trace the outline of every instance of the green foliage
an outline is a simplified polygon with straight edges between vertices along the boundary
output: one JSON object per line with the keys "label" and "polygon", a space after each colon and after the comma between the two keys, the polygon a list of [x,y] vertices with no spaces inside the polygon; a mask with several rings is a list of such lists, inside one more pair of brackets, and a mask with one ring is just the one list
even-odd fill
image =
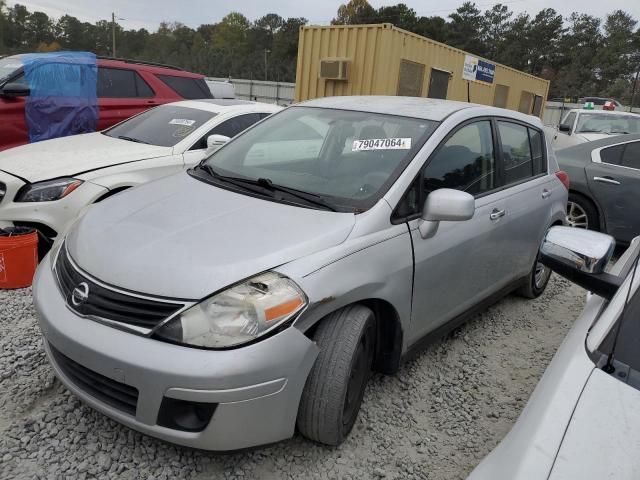
{"label": "green foliage", "polygon": [[[551,80],[550,96],[570,95],[575,96],[597,95],[617,98],[624,103],[629,101],[636,72],[640,69],[640,30],[635,18],[619,9],[600,19],[581,12],[564,18],[551,8],[543,9],[533,16],[522,14],[515,16],[506,5],[498,4],[483,12],[473,3],[468,0],[446,18],[420,16],[404,3],[373,8],[366,0],[351,0],[339,7],[332,24],[356,24],[391,23],[399,27],[507,65]],[[127,30],[116,24],[117,56],[167,63],[212,76],[265,79],[265,54],[267,58],[268,80],[295,81],[295,74],[299,29],[308,22],[303,18],[284,18],[275,13],[270,13],[252,22],[240,12],[231,12],[218,23],[201,25],[194,29],[179,23],[162,23],[154,33],[145,29]],[[24,5],[7,6],[6,0],[0,0],[0,56],[15,53],[61,49],[90,51],[106,56],[111,55],[112,25],[107,19],[93,23],[83,22],[68,14],[56,20],[39,11],[30,12]],[[640,105],[640,85],[637,86],[636,103]]]}

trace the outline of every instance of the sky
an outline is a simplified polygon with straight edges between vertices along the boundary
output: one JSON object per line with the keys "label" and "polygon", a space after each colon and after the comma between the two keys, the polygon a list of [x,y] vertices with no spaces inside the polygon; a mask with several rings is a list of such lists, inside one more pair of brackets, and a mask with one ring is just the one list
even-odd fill
{"label": "sky", "polygon": [[[276,13],[283,17],[305,17],[313,24],[328,24],[335,15],[339,5],[347,1],[317,0],[312,1],[288,0],[237,0],[233,2],[216,0],[185,0],[176,2],[175,0],[104,0],[100,1],[76,0],[25,0],[17,1],[9,0],[6,4],[20,3],[32,11],[42,11],[56,18],[68,13],[84,21],[94,22],[103,19],[110,19],[113,11],[121,20],[117,22],[125,29],[147,28],[152,31],[156,29],[161,21],[177,21],[194,28],[203,23],[215,23],[232,10],[239,11],[252,21],[268,13]],[[533,15],[543,8],[553,8],[566,17],[575,11],[601,17],[618,8],[627,12],[640,21],[640,0],[505,0],[501,2],[489,0],[475,0],[476,5],[482,10],[490,9],[496,3],[506,4],[514,13],[526,12]],[[462,4],[464,0],[392,0],[388,1],[370,0],[371,5],[377,8],[384,5],[392,5],[403,2],[414,9],[419,16],[430,16],[435,15],[446,17]]]}

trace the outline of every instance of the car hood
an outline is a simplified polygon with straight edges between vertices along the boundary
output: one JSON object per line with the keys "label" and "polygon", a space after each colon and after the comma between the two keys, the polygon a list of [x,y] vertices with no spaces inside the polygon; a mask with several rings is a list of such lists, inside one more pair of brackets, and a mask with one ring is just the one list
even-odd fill
{"label": "car hood", "polygon": [[174,298],[199,299],[238,281],[299,258],[342,243],[348,236],[355,223],[355,214],[324,211],[282,204],[230,191],[200,181],[183,172],[124,192],[92,207],[71,229],[67,238],[67,247],[71,256],[81,268],[103,282],[137,292]]}
{"label": "car hood", "polygon": [[601,133],[578,133],[574,135],[576,136],[576,138],[583,142],[588,142],[605,138],[608,138],[612,135]]}
{"label": "car hood", "polygon": [[640,448],[640,391],[599,369],[595,369],[584,388],[567,429],[548,480],[572,479],[593,480],[613,479],[620,480],[634,480],[640,477],[640,458],[637,454]]}
{"label": "car hood", "polygon": [[71,176],[89,171],[119,164],[168,155],[172,154],[172,148],[142,144],[110,137],[99,132],[59,138],[21,146],[0,152],[0,169],[6,172],[30,182],[35,182],[65,176]]}

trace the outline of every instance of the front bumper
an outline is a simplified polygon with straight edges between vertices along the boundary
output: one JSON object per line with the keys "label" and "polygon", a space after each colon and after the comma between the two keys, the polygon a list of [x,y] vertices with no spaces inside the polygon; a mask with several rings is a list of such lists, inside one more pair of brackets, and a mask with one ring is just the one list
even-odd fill
{"label": "front bumper", "polygon": [[[143,433],[174,443],[195,448],[223,451],[245,448],[279,441],[293,436],[300,397],[309,372],[318,353],[318,347],[295,328],[288,328],[274,336],[246,347],[223,351],[208,351],[174,345],[118,330],[78,316],[68,309],[54,279],[49,261],[43,261],[34,279],[34,301],[48,358],[56,374],[66,387],[92,407],[117,421]],[[139,392],[134,416],[99,400],[67,375],[52,353],[50,345],[65,356],[88,369],[110,379],[136,388]],[[157,422],[163,397],[218,404],[210,422],[201,432],[189,432],[160,426]]]}
{"label": "front bumper", "polygon": [[16,195],[25,182],[0,170],[0,181],[6,185],[6,194],[0,202],[0,228],[12,226],[16,222],[27,222],[46,226],[58,234],[64,233],[69,226],[78,216],[84,207],[93,203],[104,194],[108,193],[109,189],[87,181],[66,197],[60,200],[48,202],[13,202]]}

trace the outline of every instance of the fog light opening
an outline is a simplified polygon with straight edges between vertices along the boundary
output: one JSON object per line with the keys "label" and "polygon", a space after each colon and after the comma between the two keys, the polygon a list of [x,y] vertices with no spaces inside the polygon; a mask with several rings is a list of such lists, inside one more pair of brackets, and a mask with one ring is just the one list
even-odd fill
{"label": "fog light opening", "polygon": [[158,416],[157,424],[164,427],[182,431],[197,432],[204,430],[208,425],[217,406],[216,403],[191,402],[167,397],[163,397],[162,402]]}

